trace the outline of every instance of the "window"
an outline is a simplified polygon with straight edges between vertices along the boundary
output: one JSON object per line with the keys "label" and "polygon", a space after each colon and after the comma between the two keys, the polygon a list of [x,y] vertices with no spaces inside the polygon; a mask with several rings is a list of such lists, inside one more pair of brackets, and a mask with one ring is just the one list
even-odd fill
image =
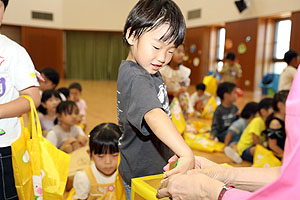
{"label": "window", "polygon": [[221,71],[223,66],[223,61],[222,61],[224,57],[225,38],[225,34],[226,32],[225,28],[221,28],[218,30],[217,47],[217,57],[216,55],[217,61],[217,67],[218,71]]}
{"label": "window", "polygon": [[285,67],[286,67],[286,63],[282,60],[284,56],[285,53],[289,50],[290,46],[291,25],[291,20],[281,20],[276,22],[275,28],[274,47],[274,52],[273,56],[274,64],[274,73],[280,74]]}

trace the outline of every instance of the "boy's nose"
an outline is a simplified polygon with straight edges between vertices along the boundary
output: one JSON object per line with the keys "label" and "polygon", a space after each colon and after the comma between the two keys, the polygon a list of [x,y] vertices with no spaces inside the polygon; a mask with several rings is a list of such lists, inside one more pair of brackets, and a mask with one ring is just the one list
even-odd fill
{"label": "boy's nose", "polygon": [[157,60],[161,63],[163,63],[161,64],[165,63],[166,57],[166,51],[163,51],[159,52],[159,53],[157,57]]}

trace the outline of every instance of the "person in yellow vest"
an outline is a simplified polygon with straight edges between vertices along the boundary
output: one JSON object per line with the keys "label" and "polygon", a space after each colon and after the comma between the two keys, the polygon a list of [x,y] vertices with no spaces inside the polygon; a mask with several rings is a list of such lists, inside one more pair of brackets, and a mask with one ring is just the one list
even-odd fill
{"label": "person in yellow vest", "polygon": [[113,123],[103,123],[96,126],[90,133],[89,148],[90,146],[90,157],[93,162],[88,168],[83,171],[79,171],[75,174],[74,179],[73,185],[75,192],[73,199],[77,199],[98,200],[117,200],[115,187],[116,173],[118,162],[119,151],[118,146],[118,140],[121,134],[119,127]]}

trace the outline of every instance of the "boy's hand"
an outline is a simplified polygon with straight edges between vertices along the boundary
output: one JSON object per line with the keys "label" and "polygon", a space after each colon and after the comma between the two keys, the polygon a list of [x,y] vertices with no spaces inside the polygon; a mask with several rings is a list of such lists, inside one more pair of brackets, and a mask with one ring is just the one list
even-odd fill
{"label": "boy's hand", "polygon": [[164,178],[165,178],[178,173],[184,173],[194,168],[195,164],[194,165],[195,161],[194,156],[183,156],[185,157],[180,157],[178,160],[178,162],[176,168],[173,169],[164,173]]}
{"label": "boy's hand", "polygon": [[72,138],[68,138],[64,143],[65,144],[70,144],[70,145],[75,142],[77,142],[77,140],[75,138],[71,137]]}
{"label": "boy's hand", "polygon": [[86,145],[88,140],[86,136],[79,135],[78,134],[77,139],[81,146],[85,146]]}

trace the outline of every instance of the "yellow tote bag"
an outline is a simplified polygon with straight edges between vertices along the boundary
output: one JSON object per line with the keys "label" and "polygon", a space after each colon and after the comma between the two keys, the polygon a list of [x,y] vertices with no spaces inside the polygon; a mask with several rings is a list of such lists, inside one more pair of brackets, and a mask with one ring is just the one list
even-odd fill
{"label": "yellow tote bag", "polygon": [[[40,200],[38,199],[51,200],[62,200],[67,178],[70,159],[70,156],[56,148],[53,144],[43,137],[40,122],[33,102],[31,98],[26,96],[22,96],[29,100],[31,108],[29,115],[29,124],[27,128],[22,127],[22,135],[16,142],[12,144],[13,164],[17,191],[20,199],[26,200],[31,199]],[[25,176],[23,170],[29,174]],[[24,163],[26,163],[26,167],[23,169]],[[30,171],[28,168],[28,163],[30,167]],[[31,181],[31,189],[29,184]],[[26,195],[30,192],[30,196]]]}
{"label": "yellow tote bag", "polygon": [[274,155],[272,151],[268,150],[260,145],[256,145],[256,148],[253,160],[253,167],[272,167],[281,166],[281,161],[276,157]]}
{"label": "yellow tote bag", "polygon": [[181,135],[184,131],[186,127],[186,123],[183,115],[182,110],[180,106],[180,104],[177,98],[175,96],[175,99],[174,97],[170,106],[170,108],[172,119],[173,122],[180,134],[181,132]]}
{"label": "yellow tote bag", "polygon": [[215,100],[214,96],[211,96],[209,100],[205,106],[203,112],[201,113],[201,117],[207,119],[212,119],[213,117],[214,111],[216,110],[217,106],[216,100]]}
{"label": "yellow tote bag", "polygon": [[205,76],[203,80],[203,85],[204,83],[206,87],[205,91],[209,93],[213,96],[216,96],[217,86],[217,81],[214,77],[214,74],[207,76]]}

